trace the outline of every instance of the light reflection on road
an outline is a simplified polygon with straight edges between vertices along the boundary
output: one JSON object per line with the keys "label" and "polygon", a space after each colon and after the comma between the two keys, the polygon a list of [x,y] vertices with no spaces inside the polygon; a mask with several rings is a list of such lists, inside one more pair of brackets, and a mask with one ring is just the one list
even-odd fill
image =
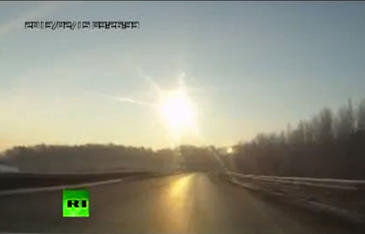
{"label": "light reflection on road", "polygon": [[189,230],[191,214],[192,210],[192,199],[191,192],[192,183],[194,180],[194,174],[182,177],[172,183],[168,188],[167,193],[163,196],[163,200],[161,201],[161,205],[163,209],[163,213],[168,215],[160,218],[165,220],[163,222],[163,230],[160,231],[178,232],[185,231]]}
{"label": "light reflection on road", "polygon": [[170,199],[179,199],[184,198],[191,182],[194,175],[190,175],[183,177],[178,180],[171,185],[169,193]]}

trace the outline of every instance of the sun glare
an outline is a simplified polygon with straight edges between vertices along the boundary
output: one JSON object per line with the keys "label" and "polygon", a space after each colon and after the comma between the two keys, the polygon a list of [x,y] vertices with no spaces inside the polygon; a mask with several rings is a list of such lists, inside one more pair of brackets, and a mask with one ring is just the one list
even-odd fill
{"label": "sun glare", "polygon": [[171,91],[162,96],[159,104],[162,117],[164,118],[170,130],[174,132],[174,134],[181,134],[185,130],[194,130],[195,126],[196,115],[193,104],[184,91],[185,90],[174,90],[176,91]]}
{"label": "sun glare", "polygon": [[233,148],[232,147],[228,147],[226,151],[229,155],[230,154],[233,153]]}

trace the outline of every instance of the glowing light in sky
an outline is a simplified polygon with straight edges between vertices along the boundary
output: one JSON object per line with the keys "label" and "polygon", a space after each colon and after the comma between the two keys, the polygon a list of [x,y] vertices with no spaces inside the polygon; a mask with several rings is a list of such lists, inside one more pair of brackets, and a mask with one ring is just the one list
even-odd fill
{"label": "glowing light in sky", "polygon": [[234,148],[231,147],[227,148],[227,153],[231,154],[232,152],[233,154],[233,149]]}
{"label": "glowing light in sky", "polygon": [[184,130],[193,130],[196,126],[196,112],[193,103],[187,95],[184,89],[180,87],[178,90],[171,91],[167,92],[161,94],[159,106],[160,112],[162,116],[166,122],[170,130],[174,132],[174,134],[182,134]]}
{"label": "glowing light in sky", "polygon": [[150,77],[145,77],[149,82],[157,93],[158,101],[153,103],[146,102],[136,99],[128,97],[113,97],[113,99],[118,101],[152,107],[160,114],[161,118],[169,133],[171,140],[174,144],[179,144],[182,137],[185,136],[199,135],[198,133],[197,120],[197,114],[196,109],[194,103],[189,96],[186,89],[183,78],[186,74],[182,73],[179,78],[179,83],[177,88],[172,90],[165,90],[160,88]]}

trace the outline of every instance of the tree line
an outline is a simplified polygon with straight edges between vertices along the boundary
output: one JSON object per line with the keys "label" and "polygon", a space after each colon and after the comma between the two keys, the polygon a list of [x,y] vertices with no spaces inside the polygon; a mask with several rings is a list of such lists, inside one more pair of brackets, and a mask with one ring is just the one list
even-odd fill
{"label": "tree line", "polygon": [[169,149],[154,151],[149,148],[128,146],[109,144],[90,144],[70,146],[64,145],[46,145],[42,144],[34,146],[17,146],[5,151],[1,159],[4,163],[18,167],[20,171],[31,172],[68,172],[99,171],[122,170],[170,170],[174,156],[173,152]]}
{"label": "tree line", "polygon": [[17,146],[5,151],[0,159],[4,163],[18,167],[21,171],[36,172],[68,172],[91,171],[128,170],[155,170],[172,171],[176,170],[197,171],[213,171],[232,170],[247,174],[289,176],[322,177],[338,178],[365,179],[365,98],[354,108],[351,100],[335,112],[326,107],[321,110],[310,119],[301,121],[293,128],[288,125],[287,129],[277,133],[260,133],[250,142],[240,143],[233,146],[233,153],[227,153],[224,148],[216,148],[212,146],[199,147],[190,145],[182,145],[172,149],[167,148],[155,151],[149,148],[107,144],[91,144],[70,146],[56,145]]}
{"label": "tree line", "polygon": [[324,108],[308,120],[299,121],[296,127],[292,129],[289,124],[286,130],[279,133],[258,134],[252,141],[235,145],[233,157],[236,167],[239,172],[250,174],[290,176],[322,177],[365,179],[365,98],[354,108],[350,99],[347,105],[342,106],[334,113],[329,107]]}
{"label": "tree line", "polygon": [[33,146],[17,146],[5,151],[0,159],[3,163],[17,167],[20,171],[27,172],[52,173],[53,172],[85,172],[119,170],[142,170],[165,171],[174,171],[178,170],[191,171],[206,171],[219,170],[221,168],[213,154],[214,147],[199,147],[191,145],[181,145],[172,149],[168,148],[157,150],[153,150],[149,148],[109,144],[90,144],[69,146],[65,145],[48,145],[42,144]]}

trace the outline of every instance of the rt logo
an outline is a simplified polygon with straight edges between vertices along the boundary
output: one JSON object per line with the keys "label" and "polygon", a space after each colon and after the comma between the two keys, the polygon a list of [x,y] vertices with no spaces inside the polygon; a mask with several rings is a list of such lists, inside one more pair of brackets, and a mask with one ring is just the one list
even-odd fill
{"label": "rt logo", "polygon": [[89,191],[82,189],[73,190],[71,189],[67,189],[63,190],[63,217],[89,217]]}

